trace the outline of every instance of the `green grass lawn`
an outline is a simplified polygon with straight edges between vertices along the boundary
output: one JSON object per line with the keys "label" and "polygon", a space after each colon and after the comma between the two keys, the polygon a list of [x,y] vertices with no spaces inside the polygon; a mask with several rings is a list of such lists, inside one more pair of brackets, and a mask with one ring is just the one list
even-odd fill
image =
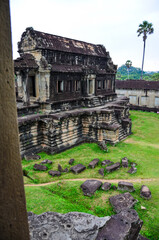
{"label": "green grass lawn", "polygon": [[[131,111],[132,127],[133,134],[123,141],[114,146],[108,145],[108,153],[106,153],[99,148],[97,144],[83,144],[68,150],[59,154],[52,155],[48,155],[44,153],[40,153],[41,159],[32,161],[22,160],[23,168],[29,172],[29,175],[33,180],[24,177],[24,183],[44,183],[58,180],[58,182],[42,187],[38,186],[34,187],[29,186],[25,187],[27,204],[27,210],[39,214],[46,211],[53,211],[63,213],[73,211],[77,211],[89,213],[99,216],[105,216],[114,214],[113,210],[109,203],[109,196],[118,194],[119,191],[110,190],[108,193],[101,190],[97,191],[94,196],[90,197],[83,196],[80,186],[82,182],[80,181],[68,182],[62,181],[66,179],[88,178],[111,179],[142,179],[142,183],[134,183],[136,191],[132,195],[139,201],[135,207],[140,217],[144,222],[142,229],[142,234],[153,240],[159,239],[159,218],[158,214],[159,210],[159,129],[158,125],[159,121],[159,116],[155,113],[149,113],[137,111]],[[99,158],[101,161],[107,159],[116,162],[121,161],[122,157],[126,157],[131,161],[137,163],[137,173],[131,175],[127,173],[127,169],[121,168],[113,173],[105,174],[104,178],[97,172],[101,167],[100,165],[93,169],[87,169],[83,172],[76,175],[70,172],[68,173],[64,173],[59,177],[51,177],[48,173],[48,171],[44,172],[34,171],[33,165],[40,162],[45,159],[49,159],[53,161],[53,165],[49,166],[49,170],[57,170],[57,169],[59,163],[64,168],[70,168],[68,162],[71,157],[75,159],[74,165],[80,163],[81,163],[88,167],[89,162],[95,158]],[[152,193],[152,199],[148,201],[144,200],[139,195],[141,184],[146,184],[150,189]],[[146,178],[153,178],[152,182],[146,182]],[[142,210],[141,206],[146,207],[146,210]]]}

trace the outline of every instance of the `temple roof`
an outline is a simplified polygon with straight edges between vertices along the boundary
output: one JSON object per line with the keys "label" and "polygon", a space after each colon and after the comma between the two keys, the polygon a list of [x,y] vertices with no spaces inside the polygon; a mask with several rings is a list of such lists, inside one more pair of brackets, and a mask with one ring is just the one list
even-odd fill
{"label": "temple roof", "polygon": [[82,72],[82,67],[73,65],[57,65],[53,64],[52,67],[52,71],[55,72],[79,72],[77,73]]}
{"label": "temple roof", "polygon": [[26,53],[26,54],[21,55],[21,57],[20,57],[15,60],[14,61],[14,68],[19,70],[20,69],[36,69],[38,68],[38,64],[37,64],[33,55],[31,54]]}
{"label": "temple roof", "polygon": [[126,80],[120,81],[122,80],[116,80],[116,89],[135,89],[150,90],[159,90],[159,81],[153,81],[137,80]]}
{"label": "temple roof", "polygon": [[35,40],[34,44],[36,49],[47,49],[60,51],[73,53],[80,54],[97,56],[102,57],[109,57],[109,52],[106,52],[105,46],[101,45],[97,45],[90,43],[85,42],[64,37],[50,34],[34,30],[32,27],[26,29],[26,30],[22,35],[21,40],[18,44],[19,51],[20,53],[23,49],[22,48],[22,44],[23,40],[29,36],[29,40],[31,44],[31,42],[30,35],[34,41]]}

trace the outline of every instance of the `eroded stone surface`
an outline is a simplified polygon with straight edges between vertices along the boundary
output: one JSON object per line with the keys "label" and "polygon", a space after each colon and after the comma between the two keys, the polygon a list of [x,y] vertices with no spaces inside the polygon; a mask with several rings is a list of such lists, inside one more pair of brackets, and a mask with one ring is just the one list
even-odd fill
{"label": "eroded stone surface", "polygon": [[72,212],[65,214],[56,213],[52,212],[47,212],[40,215],[36,215],[32,213],[28,213],[28,219],[30,231],[30,236],[31,240],[45,240],[43,239],[50,240],[89,240],[96,239],[98,232],[99,228],[102,228],[110,218],[111,217],[106,217],[100,218],[89,214],[77,212]]}
{"label": "eroded stone surface", "polygon": [[110,172],[112,172],[120,168],[120,163],[118,162],[114,164],[106,167],[106,171],[109,173]]}
{"label": "eroded stone surface", "polygon": [[125,239],[132,240],[137,240],[139,232],[142,226],[143,222],[140,220],[136,211],[132,209],[126,209],[116,215],[112,216],[111,217],[111,218],[102,229],[100,229],[97,237],[96,240],[127,240]]}
{"label": "eroded stone surface", "polygon": [[89,163],[88,167],[93,168],[95,168],[96,164],[97,166],[99,162],[99,159],[97,158],[95,159],[94,159]]}
{"label": "eroded stone surface", "polygon": [[115,163],[109,160],[105,160],[101,162],[101,165],[104,166],[108,166],[113,164]]}
{"label": "eroded stone surface", "polygon": [[47,159],[44,160],[40,163],[43,164],[52,164],[52,161],[51,161]]}
{"label": "eroded stone surface", "polygon": [[86,180],[81,186],[81,187],[83,191],[84,195],[88,196],[92,196],[95,192],[97,190],[101,187],[102,183],[101,181],[95,180]]}
{"label": "eroded stone surface", "polygon": [[61,176],[61,172],[57,171],[50,170],[48,173],[52,176],[54,177],[55,176]]}
{"label": "eroded stone surface", "polygon": [[47,166],[42,165],[38,164],[36,164],[32,167],[36,170],[42,171],[46,171],[48,169]]}
{"label": "eroded stone surface", "polygon": [[134,206],[137,202],[137,200],[133,198],[133,197],[128,191],[127,193],[116,195],[109,198],[109,200],[111,204],[114,209],[115,212],[118,213],[125,209],[126,209],[130,208],[129,209],[134,207]]}
{"label": "eroded stone surface", "polygon": [[122,158],[122,162],[121,160],[122,164],[122,167],[127,168],[128,168],[128,159],[129,158],[126,157]]}
{"label": "eroded stone surface", "polygon": [[104,182],[103,186],[102,184],[102,188],[104,191],[108,191],[111,187],[111,183],[107,182]]}
{"label": "eroded stone surface", "polygon": [[124,191],[128,191],[131,192],[135,191],[135,190],[132,183],[121,181],[118,183],[118,190]]}
{"label": "eroded stone surface", "polygon": [[85,170],[87,168],[85,166],[81,164],[78,164],[74,166],[69,169],[74,173],[77,174]]}
{"label": "eroded stone surface", "polygon": [[140,193],[140,196],[148,200],[151,199],[151,191],[150,190],[146,185],[142,185]]}

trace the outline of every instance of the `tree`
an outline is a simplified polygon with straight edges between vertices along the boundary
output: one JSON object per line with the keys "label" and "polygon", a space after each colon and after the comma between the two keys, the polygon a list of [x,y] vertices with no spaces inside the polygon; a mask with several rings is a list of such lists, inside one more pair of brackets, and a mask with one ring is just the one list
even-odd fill
{"label": "tree", "polygon": [[147,21],[143,21],[143,23],[139,25],[139,27],[137,31],[138,35],[138,38],[142,33],[143,35],[144,46],[143,49],[143,53],[142,66],[141,79],[142,81],[143,74],[143,70],[144,62],[145,52],[146,42],[147,36],[148,34],[152,34],[154,32],[154,28],[151,26],[153,26],[152,23],[148,23]]}
{"label": "tree", "polygon": [[129,78],[129,70],[132,65],[132,61],[131,60],[127,60],[125,64],[125,65],[127,68],[128,76],[128,80]]}

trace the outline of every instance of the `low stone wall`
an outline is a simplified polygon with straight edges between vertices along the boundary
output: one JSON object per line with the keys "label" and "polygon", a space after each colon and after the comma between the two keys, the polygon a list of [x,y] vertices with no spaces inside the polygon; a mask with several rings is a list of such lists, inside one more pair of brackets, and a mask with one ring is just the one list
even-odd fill
{"label": "low stone wall", "polygon": [[109,142],[114,144],[131,134],[131,121],[129,118],[129,110],[126,101],[121,102],[110,103],[102,108],[101,107],[93,108],[82,108],[70,111],[66,111],[58,113],[42,114],[27,115],[26,117],[19,117],[19,127],[20,145],[21,155],[23,156],[31,152],[36,152],[45,151],[51,154],[62,151],[71,147],[87,141],[92,141],[100,143],[103,142]]}

